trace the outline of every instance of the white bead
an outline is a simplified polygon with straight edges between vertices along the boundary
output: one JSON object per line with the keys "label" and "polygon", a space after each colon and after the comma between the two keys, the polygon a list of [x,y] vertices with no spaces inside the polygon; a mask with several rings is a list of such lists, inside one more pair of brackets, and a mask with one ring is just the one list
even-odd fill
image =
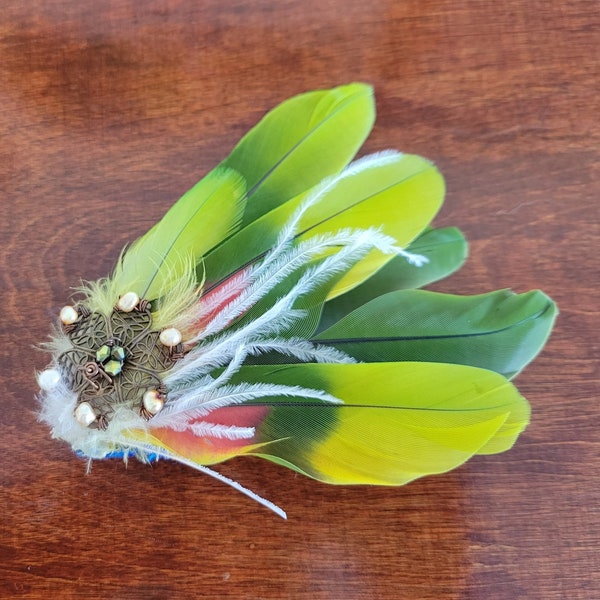
{"label": "white bead", "polygon": [[38,374],[38,384],[41,389],[45,391],[49,391],[57,387],[61,379],[61,376],[59,371],[55,369],[47,369]]}
{"label": "white bead", "polygon": [[139,296],[134,292],[130,291],[121,296],[117,303],[117,307],[124,312],[132,312],[139,302]]}
{"label": "white bead", "polygon": [[91,406],[88,402],[81,402],[75,410],[75,417],[78,422],[82,425],[86,427],[88,426],[96,420],[96,415],[93,410]]}
{"label": "white bead", "polygon": [[164,400],[160,396],[158,392],[154,390],[145,392],[143,396],[143,406],[150,414],[154,415],[161,411],[164,406]]}
{"label": "white bead", "polygon": [[60,320],[63,324],[68,325],[75,323],[79,317],[78,313],[73,306],[67,305],[62,308],[59,315]]}
{"label": "white bead", "polygon": [[178,329],[174,328],[167,328],[162,331],[159,336],[160,342],[164,345],[168,347],[174,347],[181,343],[182,339],[182,334]]}

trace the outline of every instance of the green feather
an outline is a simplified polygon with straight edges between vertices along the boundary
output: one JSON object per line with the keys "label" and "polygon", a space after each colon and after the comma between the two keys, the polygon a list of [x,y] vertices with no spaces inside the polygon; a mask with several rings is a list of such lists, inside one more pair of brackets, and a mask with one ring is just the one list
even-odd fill
{"label": "green feather", "polygon": [[422,234],[407,248],[408,252],[425,256],[429,262],[417,268],[410,264],[401,256],[394,257],[372,276],[360,285],[346,293],[329,301],[325,305],[319,326],[320,330],[327,328],[344,316],[375,298],[389,292],[402,289],[419,288],[446,277],[461,267],[467,257],[467,241],[457,228],[449,227],[441,229],[429,229]]}
{"label": "green feather", "polygon": [[299,95],[287,100],[268,113],[238,144],[222,164],[241,173],[247,179],[249,203],[244,218],[244,224],[250,223],[273,208],[312,187],[326,177],[343,169],[356,153],[370,132],[375,118],[373,92],[369,85],[355,83],[327,90],[315,91]]}
{"label": "green feather", "polygon": [[245,184],[243,177],[233,170],[220,167],[214,170],[180,198],[158,223],[127,250],[118,264],[112,277],[112,284],[117,295],[132,291],[145,298],[154,299],[189,272],[189,261],[196,265],[203,255],[233,233],[239,226],[245,204],[244,196]]}
{"label": "green feather", "polygon": [[320,364],[244,367],[236,377],[240,381],[292,385],[324,390],[342,400],[345,404],[334,404],[299,398],[274,397],[266,403],[273,408],[259,428],[254,443],[267,443],[253,453],[328,483],[399,485],[425,475],[444,472],[456,467],[475,454],[501,452],[510,448],[529,420],[529,404],[508,381],[496,373],[465,366],[425,363],[379,363],[343,365]]}
{"label": "green feather", "polygon": [[[296,240],[301,241],[319,234],[332,234],[343,228],[364,229],[370,227],[379,228],[385,233],[395,238],[400,246],[407,246],[429,223],[441,205],[444,193],[444,183],[439,171],[427,160],[417,156],[399,154],[391,157],[384,163],[358,172],[339,181],[325,193],[319,202],[308,208],[300,220]],[[306,200],[307,194],[302,194],[245,227],[208,255],[204,261],[208,282],[218,282],[236,270],[259,259],[276,243],[279,233],[297,209]],[[354,287],[394,257],[373,252],[344,278],[344,284],[334,292],[338,294],[344,289]]]}
{"label": "green feather", "polygon": [[463,364],[490,369],[512,378],[538,354],[548,338],[557,313],[555,303],[539,290],[519,295],[503,290],[472,297],[450,295],[418,290],[405,290],[386,294],[357,309],[315,337],[315,342],[334,346],[361,361],[418,361]]}

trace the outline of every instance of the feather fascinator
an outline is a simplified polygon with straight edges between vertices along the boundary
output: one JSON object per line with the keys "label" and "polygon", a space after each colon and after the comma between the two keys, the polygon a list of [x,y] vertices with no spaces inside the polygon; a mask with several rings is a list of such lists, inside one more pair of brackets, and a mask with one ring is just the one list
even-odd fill
{"label": "feather fascinator", "polygon": [[444,200],[444,181],[434,164],[418,156],[388,150],[351,162],[374,123],[374,102],[371,88],[360,83],[295,96],[270,112],[240,141],[229,156],[189,191],[148,232],[125,249],[110,276],[82,286],[73,301],[62,309],[47,349],[52,354],[49,366],[38,374],[42,419],[54,435],[90,459],[134,456],[143,461],[168,457],[216,477],[285,516],[281,509],[209,467],[238,455],[256,455],[326,483],[398,486],[428,474],[447,472],[475,455],[499,453],[510,448],[529,421],[529,405],[510,381],[543,347],[556,317],[556,305],[540,290],[517,294],[505,290],[474,296],[447,295],[418,289],[457,270],[466,258],[466,242],[458,229],[429,226]]}

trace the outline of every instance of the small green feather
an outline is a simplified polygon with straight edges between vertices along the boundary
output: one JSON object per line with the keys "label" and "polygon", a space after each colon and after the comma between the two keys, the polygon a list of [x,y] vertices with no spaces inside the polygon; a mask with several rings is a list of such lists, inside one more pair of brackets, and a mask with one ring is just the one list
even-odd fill
{"label": "small green feather", "polygon": [[231,169],[217,168],[210,173],[183,196],[150,231],[140,238],[124,253],[113,274],[112,283],[118,295],[131,291],[136,292],[140,297],[155,299],[189,271],[189,260],[195,265],[211,249],[233,233],[240,224],[245,205],[245,181],[240,174]]}
{"label": "small green feather", "polygon": [[[316,235],[329,235],[345,228],[365,229],[371,227],[376,228],[396,239],[399,246],[407,246],[429,223],[442,205],[444,194],[444,183],[440,173],[430,161],[417,156],[397,153],[367,157],[358,161],[369,166],[361,169],[350,167],[350,175],[338,179],[323,194],[319,201],[307,209],[298,223],[296,241],[302,241]],[[305,193],[276,208],[242,229],[206,257],[204,263],[209,282],[218,282],[243,266],[258,261],[276,243],[281,230],[314,191]],[[356,266],[332,294],[337,295],[365,280],[393,257],[374,253]]]}
{"label": "small green feather", "polygon": [[417,268],[406,261],[403,256],[396,256],[359,286],[327,302],[323,308],[323,312],[319,325],[319,331],[329,327],[347,314],[377,297],[389,292],[404,289],[419,288],[444,278],[460,268],[467,257],[468,245],[462,233],[456,227],[428,229],[410,244],[407,249],[411,253],[424,256],[429,261]]}

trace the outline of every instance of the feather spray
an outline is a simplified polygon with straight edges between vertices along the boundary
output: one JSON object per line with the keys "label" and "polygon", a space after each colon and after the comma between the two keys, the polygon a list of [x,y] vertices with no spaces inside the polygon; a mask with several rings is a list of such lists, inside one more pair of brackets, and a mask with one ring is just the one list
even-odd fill
{"label": "feather spray", "polygon": [[539,290],[519,295],[505,290],[472,297],[448,295],[416,289],[456,271],[467,256],[466,242],[457,228],[434,229],[429,225],[443,202],[444,181],[434,164],[418,156],[386,151],[351,161],[371,129],[375,115],[372,90],[364,84],[353,84],[296,96],[271,111],[240,142],[226,159],[186,193],[153,228],[123,251],[111,276],[78,288],[77,300],[62,309],[50,342],[51,364],[38,375],[42,420],[50,426],[54,437],[67,441],[76,452],[91,459],[135,456],[142,461],[171,458],[224,481],[285,517],[283,510],[208,467],[238,455],[260,456],[318,480],[334,484],[401,485],[424,475],[447,472],[475,455],[503,452],[511,447],[529,420],[529,405],[510,381],[544,346],[557,312],[554,303]]}

